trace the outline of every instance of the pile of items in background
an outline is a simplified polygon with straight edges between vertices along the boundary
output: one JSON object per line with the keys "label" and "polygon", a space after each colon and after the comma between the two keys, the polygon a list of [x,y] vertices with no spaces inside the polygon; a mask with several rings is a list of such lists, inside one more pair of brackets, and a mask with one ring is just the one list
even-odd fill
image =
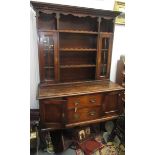
{"label": "pile of items in background", "polygon": [[[65,138],[65,142],[67,146],[68,147],[75,150],[76,154],[77,155],[125,155],[125,123],[124,125],[125,120],[124,116],[120,116],[116,121],[109,121],[105,123],[97,124],[89,126],[81,127],[77,127],[73,129],[69,129],[65,130],[63,134]],[[56,152],[57,152],[56,147],[52,140],[52,134],[48,131],[47,131],[40,135],[40,141],[41,149],[45,149],[43,150],[49,153]]]}

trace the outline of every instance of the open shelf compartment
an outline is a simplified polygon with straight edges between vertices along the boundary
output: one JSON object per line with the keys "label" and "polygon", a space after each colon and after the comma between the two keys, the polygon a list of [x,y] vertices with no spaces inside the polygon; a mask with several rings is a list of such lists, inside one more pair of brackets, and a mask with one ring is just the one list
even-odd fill
{"label": "open shelf compartment", "polygon": [[38,22],[38,29],[43,31],[44,30],[56,30],[57,28],[56,13],[47,14],[42,12],[39,13]]}
{"label": "open shelf compartment", "polygon": [[72,33],[74,34],[68,33],[60,33],[59,35],[60,41],[60,45],[59,43],[60,49],[64,49],[66,48],[71,49],[69,48],[76,49],[97,49],[97,36],[88,34],[76,34]]}
{"label": "open shelf compartment", "polygon": [[89,67],[87,68],[61,68],[60,71],[60,82],[72,82],[70,81],[74,82],[83,81],[88,81],[95,80],[95,69],[96,71],[95,67]]}
{"label": "open shelf compartment", "polygon": [[81,17],[69,14],[68,15],[60,14],[59,26],[59,30],[69,30],[80,31],[84,31],[97,32],[98,29],[97,18],[93,18],[89,16],[83,17]]}

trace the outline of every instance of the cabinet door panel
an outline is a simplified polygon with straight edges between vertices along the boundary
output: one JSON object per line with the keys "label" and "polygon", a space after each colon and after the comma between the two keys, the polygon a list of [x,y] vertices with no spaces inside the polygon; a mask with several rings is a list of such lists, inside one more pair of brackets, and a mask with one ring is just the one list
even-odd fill
{"label": "cabinet door panel", "polygon": [[111,61],[112,45],[113,37],[112,33],[103,33],[99,36],[98,47],[97,62],[97,79],[109,78],[110,74],[110,67]]}
{"label": "cabinet door panel", "polygon": [[120,97],[120,93],[118,92],[109,92],[111,93],[104,94],[103,97],[103,110],[105,115],[112,115],[119,114],[119,113],[121,109]]}
{"label": "cabinet door panel", "polygon": [[41,123],[44,124],[50,124],[52,123],[54,124],[61,123],[59,124],[63,123],[64,115],[64,107],[66,103],[66,101],[64,100],[50,100],[47,99],[45,100],[40,101],[41,119]]}
{"label": "cabinet door panel", "polygon": [[57,80],[57,71],[58,61],[56,61],[57,55],[57,44],[56,33],[52,32],[40,32],[39,35],[39,58],[40,64],[40,74],[41,82],[47,82]]}

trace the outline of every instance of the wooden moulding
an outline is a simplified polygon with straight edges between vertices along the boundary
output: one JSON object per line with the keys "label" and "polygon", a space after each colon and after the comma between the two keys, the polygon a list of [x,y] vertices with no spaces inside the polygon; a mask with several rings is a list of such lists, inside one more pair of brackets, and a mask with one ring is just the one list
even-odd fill
{"label": "wooden moulding", "polygon": [[77,126],[87,125],[91,123],[91,124],[94,123],[94,124],[97,123],[106,121],[116,119],[118,118],[118,115],[114,115],[116,116],[111,116],[107,117],[103,118],[105,117],[101,118],[92,120],[81,122],[74,123],[68,124],[65,125],[66,128],[71,128]]}
{"label": "wooden moulding", "polygon": [[48,10],[52,10],[52,14],[54,12],[63,12],[69,14],[75,14],[81,16],[93,16],[91,17],[97,16],[110,17],[114,18],[122,13],[118,11],[113,11],[97,9],[81,7],[73,6],[64,5],[48,3],[40,2],[31,1],[30,3],[31,3],[34,8],[34,9],[44,11],[47,13],[51,12]]}
{"label": "wooden moulding", "polygon": [[99,81],[81,82],[70,83],[58,84],[54,84],[50,86],[51,85],[45,86],[41,86],[40,84],[39,88],[38,95],[37,99],[42,99],[51,98],[62,97],[78,95],[90,94],[94,93],[98,93],[114,91],[119,91],[124,90],[124,88],[115,83],[112,82],[108,80],[102,80],[104,81]]}

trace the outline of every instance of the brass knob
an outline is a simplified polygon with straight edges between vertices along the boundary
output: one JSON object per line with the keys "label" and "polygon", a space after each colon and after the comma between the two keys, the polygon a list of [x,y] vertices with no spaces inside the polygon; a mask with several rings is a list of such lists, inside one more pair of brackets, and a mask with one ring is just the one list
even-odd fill
{"label": "brass knob", "polygon": [[75,106],[77,106],[80,102],[79,101],[75,101]]}
{"label": "brass knob", "polygon": [[89,112],[90,117],[91,116],[93,116],[97,113],[94,111],[93,111]]}
{"label": "brass knob", "polygon": [[75,112],[77,112],[77,107],[75,107]]}
{"label": "brass knob", "polygon": [[49,49],[53,48],[55,46],[53,45],[49,45]]}
{"label": "brass knob", "polygon": [[96,103],[96,99],[91,99],[90,102],[92,103]]}

